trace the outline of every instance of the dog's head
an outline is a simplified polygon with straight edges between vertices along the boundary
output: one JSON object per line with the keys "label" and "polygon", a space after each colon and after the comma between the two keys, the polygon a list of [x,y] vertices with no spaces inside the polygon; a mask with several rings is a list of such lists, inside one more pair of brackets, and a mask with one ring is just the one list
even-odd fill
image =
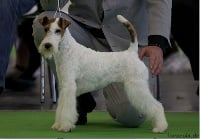
{"label": "dog's head", "polygon": [[70,25],[70,21],[67,20],[62,18],[52,18],[50,19],[46,16],[40,19],[39,18],[39,23],[44,27],[45,35],[41,43],[38,48],[39,53],[45,57],[50,59],[52,57],[53,53],[57,53],[59,50],[60,42],[61,42],[67,27]]}

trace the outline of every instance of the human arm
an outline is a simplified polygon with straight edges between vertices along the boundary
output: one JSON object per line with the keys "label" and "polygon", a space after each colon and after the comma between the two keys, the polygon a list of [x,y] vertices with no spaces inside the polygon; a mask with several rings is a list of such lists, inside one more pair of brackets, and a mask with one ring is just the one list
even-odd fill
{"label": "human arm", "polygon": [[165,53],[169,46],[169,41],[171,22],[171,11],[172,1],[170,0],[162,0],[158,1],[154,0],[147,0],[148,24],[148,33],[149,31],[148,38],[148,47],[146,47],[139,52],[139,57],[142,58],[145,56],[149,57],[149,62],[152,75],[154,76],[158,75],[161,71],[163,63],[163,53]]}

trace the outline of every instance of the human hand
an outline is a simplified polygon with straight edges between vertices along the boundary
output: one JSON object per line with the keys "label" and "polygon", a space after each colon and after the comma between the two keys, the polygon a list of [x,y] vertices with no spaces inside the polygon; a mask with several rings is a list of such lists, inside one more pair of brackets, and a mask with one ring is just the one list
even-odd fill
{"label": "human hand", "polygon": [[163,64],[163,52],[161,48],[156,46],[147,46],[149,47],[145,47],[139,51],[139,57],[141,60],[144,56],[149,57],[149,63],[152,75],[152,76],[156,76],[157,75],[161,72]]}

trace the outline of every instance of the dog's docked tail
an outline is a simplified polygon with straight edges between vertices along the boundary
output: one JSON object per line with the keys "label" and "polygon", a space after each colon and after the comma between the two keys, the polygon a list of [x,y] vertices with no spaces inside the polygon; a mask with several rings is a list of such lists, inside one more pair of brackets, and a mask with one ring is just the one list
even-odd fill
{"label": "dog's docked tail", "polygon": [[135,48],[134,48],[137,52],[138,50],[138,44],[137,35],[136,31],[134,27],[130,22],[131,21],[129,21],[124,17],[121,15],[117,15],[117,19],[126,27],[127,27],[128,30],[131,36],[131,40],[134,45]]}

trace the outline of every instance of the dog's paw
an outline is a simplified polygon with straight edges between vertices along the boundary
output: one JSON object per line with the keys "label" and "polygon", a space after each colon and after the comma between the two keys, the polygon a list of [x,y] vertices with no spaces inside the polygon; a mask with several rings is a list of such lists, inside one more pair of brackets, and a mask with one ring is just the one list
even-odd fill
{"label": "dog's paw", "polygon": [[165,131],[165,129],[163,130],[164,129],[154,128],[153,127],[152,132],[157,133],[161,133]]}
{"label": "dog's paw", "polygon": [[167,128],[168,126],[167,122],[163,121],[165,122],[161,122],[160,124],[157,124],[157,126],[153,127],[152,132],[156,133],[160,133],[164,132]]}
{"label": "dog's paw", "polygon": [[73,128],[74,130],[75,126],[76,125],[71,124],[67,125],[66,123],[66,125],[62,124],[60,124],[56,122],[56,124],[55,122],[52,126],[52,129],[57,131],[64,132],[71,132]]}
{"label": "dog's paw", "polygon": [[59,127],[59,123],[55,122],[52,126],[51,128],[54,130],[57,130]]}

